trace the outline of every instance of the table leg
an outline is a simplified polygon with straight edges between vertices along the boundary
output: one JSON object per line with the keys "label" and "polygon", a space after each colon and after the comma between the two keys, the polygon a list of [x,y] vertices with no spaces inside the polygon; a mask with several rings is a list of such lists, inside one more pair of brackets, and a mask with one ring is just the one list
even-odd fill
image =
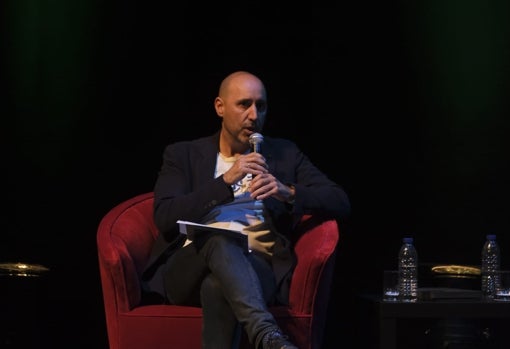
{"label": "table leg", "polygon": [[397,320],[396,318],[384,318],[380,317],[379,337],[380,349],[397,349],[397,338],[396,334]]}

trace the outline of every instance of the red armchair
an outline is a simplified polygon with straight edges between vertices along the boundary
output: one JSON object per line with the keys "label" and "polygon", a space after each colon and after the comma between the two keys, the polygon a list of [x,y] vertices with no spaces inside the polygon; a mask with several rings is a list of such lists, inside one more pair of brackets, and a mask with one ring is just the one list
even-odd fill
{"label": "red armchair", "polygon": [[[170,305],[141,305],[140,276],[158,231],[153,221],[153,192],[136,196],[125,201],[110,210],[100,222],[97,233],[97,241],[99,264],[105,311],[107,332],[110,349],[153,349],[164,348],[201,349],[201,325],[202,317],[201,308]],[[275,306],[270,308],[282,329],[300,349],[319,349],[322,345],[334,266],[336,247],[339,237],[339,229],[336,220],[316,221],[312,216],[306,216],[296,232],[297,240],[295,246],[298,261],[291,283],[289,306]],[[245,339],[242,348],[251,348]]]}

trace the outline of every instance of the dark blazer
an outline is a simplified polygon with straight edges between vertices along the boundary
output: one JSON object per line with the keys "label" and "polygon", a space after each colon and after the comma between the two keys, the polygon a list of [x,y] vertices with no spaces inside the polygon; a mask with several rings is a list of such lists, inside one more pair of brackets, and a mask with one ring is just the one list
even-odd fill
{"label": "dark blazer", "polygon": [[[163,163],[154,188],[154,218],[160,234],[154,245],[149,261],[143,274],[143,279],[151,290],[163,294],[160,267],[172,253],[184,243],[184,236],[178,232],[177,220],[198,221],[214,207],[234,200],[232,188],[223,181],[222,176],[214,178],[217,155],[219,150],[219,131],[213,135],[190,141],[183,141],[168,145],[163,153]],[[276,230],[277,239],[274,246],[272,261],[273,269],[279,286],[278,301],[284,304],[288,303],[288,292],[292,273],[295,263],[295,258],[289,237],[293,229],[304,214],[312,213],[340,220],[350,214],[350,205],[348,197],[342,188],[330,179],[316,167],[312,163],[293,142],[279,138],[265,137],[259,151],[265,158],[270,172],[283,183],[295,185],[296,191],[295,201],[293,205],[272,198],[264,199],[264,205],[270,214]]]}

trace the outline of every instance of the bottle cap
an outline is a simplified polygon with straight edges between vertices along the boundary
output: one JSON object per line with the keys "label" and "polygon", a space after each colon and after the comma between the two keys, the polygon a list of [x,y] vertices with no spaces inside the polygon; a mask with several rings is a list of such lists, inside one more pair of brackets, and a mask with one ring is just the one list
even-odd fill
{"label": "bottle cap", "polygon": [[404,237],[403,240],[404,243],[413,243],[413,237]]}
{"label": "bottle cap", "polygon": [[496,235],[494,234],[488,234],[486,237],[487,239],[493,241],[491,240],[496,240]]}

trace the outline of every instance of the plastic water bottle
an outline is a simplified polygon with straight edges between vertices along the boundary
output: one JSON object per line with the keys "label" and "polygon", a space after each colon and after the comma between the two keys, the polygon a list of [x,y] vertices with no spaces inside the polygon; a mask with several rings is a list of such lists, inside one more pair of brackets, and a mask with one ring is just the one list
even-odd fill
{"label": "plastic water bottle", "polygon": [[399,300],[406,302],[416,302],[418,299],[418,255],[412,237],[403,237],[403,243],[399,251],[398,259],[399,281]]}
{"label": "plastic water bottle", "polygon": [[483,247],[481,255],[481,285],[482,297],[485,299],[490,300],[494,299],[496,286],[499,282],[497,272],[500,268],[500,249],[496,239],[496,235],[490,234],[486,236],[486,240]]}

